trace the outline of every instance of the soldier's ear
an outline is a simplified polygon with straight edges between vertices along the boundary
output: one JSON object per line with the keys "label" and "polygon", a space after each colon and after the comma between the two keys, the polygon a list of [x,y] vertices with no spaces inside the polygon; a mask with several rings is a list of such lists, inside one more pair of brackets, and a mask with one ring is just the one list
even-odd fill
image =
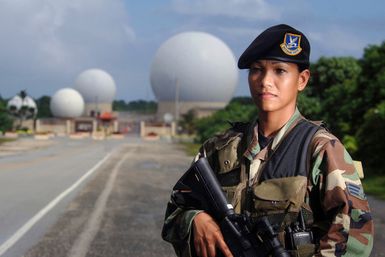
{"label": "soldier's ear", "polygon": [[304,90],[307,85],[308,82],[310,77],[310,70],[308,69],[304,69],[306,70],[301,71],[298,78],[298,91],[300,91]]}

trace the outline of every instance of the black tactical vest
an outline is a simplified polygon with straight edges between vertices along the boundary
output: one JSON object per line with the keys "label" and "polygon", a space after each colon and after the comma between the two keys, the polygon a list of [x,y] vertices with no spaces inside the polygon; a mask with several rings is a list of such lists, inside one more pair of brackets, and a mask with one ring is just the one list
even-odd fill
{"label": "black tactical vest", "polygon": [[262,181],[274,178],[278,178],[296,176],[303,176],[307,177],[309,168],[309,159],[308,161],[310,143],[314,135],[321,127],[307,120],[303,119],[285,136],[267,161],[261,173],[260,181]]}

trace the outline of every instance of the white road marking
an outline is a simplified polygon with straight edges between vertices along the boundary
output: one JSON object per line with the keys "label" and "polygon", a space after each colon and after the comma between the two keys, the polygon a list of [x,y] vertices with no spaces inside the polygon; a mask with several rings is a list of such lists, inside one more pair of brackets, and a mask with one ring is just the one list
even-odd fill
{"label": "white road marking", "polygon": [[90,216],[86,225],[82,232],[77,238],[68,255],[68,257],[84,257],[88,254],[88,250],[100,227],[107,201],[112,190],[119,170],[122,164],[132,152],[131,150],[130,152],[126,153],[114,167],[103,190],[96,201],[94,209]]}
{"label": "white road marking", "polygon": [[2,255],[27,233],[42,217],[55,207],[58,203],[75,189],[88,177],[98,169],[113,153],[109,153],[92,168],[78,180],[74,184],[64,191],[49,203],[29,220],[21,227],[8,239],[0,245],[0,256]]}

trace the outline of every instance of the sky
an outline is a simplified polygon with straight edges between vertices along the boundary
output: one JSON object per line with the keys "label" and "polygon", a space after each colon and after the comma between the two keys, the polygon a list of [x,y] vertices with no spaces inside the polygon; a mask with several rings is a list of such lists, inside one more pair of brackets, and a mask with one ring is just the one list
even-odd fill
{"label": "sky", "polygon": [[[302,31],[308,38],[312,46],[311,61],[315,62],[322,56],[352,56],[360,59],[366,46],[385,42],[385,0],[364,1],[344,0],[333,1],[285,0],[148,0],[143,1],[125,0],[0,0],[0,97],[9,98],[25,89],[30,96],[36,99],[44,95],[51,96],[61,88],[73,87],[75,79],[82,71],[93,68],[106,70],[114,79],[117,87],[116,100],[132,101],[137,100],[155,100],[149,77],[151,64],[157,50],[167,39],[181,32],[200,31],[209,33],[219,38],[228,45],[237,59],[256,36],[270,26],[282,23],[288,24]],[[249,94],[246,71],[241,70],[235,96],[245,96]]]}

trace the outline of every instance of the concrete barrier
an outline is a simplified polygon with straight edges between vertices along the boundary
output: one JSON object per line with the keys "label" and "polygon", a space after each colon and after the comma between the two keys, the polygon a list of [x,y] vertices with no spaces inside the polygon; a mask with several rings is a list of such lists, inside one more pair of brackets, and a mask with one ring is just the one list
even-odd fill
{"label": "concrete barrier", "polygon": [[109,138],[114,139],[124,139],[124,134],[112,134],[108,136]]}
{"label": "concrete barrier", "polygon": [[47,140],[51,138],[52,137],[48,134],[35,134],[34,137],[36,140]]}
{"label": "concrete barrier", "polygon": [[18,138],[18,134],[14,132],[6,132],[4,135],[5,138]]}
{"label": "concrete barrier", "polygon": [[94,132],[92,135],[92,139],[97,140],[101,140],[105,139],[105,135],[104,132]]}
{"label": "concrete barrier", "polygon": [[69,138],[74,139],[83,139],[84,138],[83,134],[79,133],[71,133],[73,134],[69,134]]}

